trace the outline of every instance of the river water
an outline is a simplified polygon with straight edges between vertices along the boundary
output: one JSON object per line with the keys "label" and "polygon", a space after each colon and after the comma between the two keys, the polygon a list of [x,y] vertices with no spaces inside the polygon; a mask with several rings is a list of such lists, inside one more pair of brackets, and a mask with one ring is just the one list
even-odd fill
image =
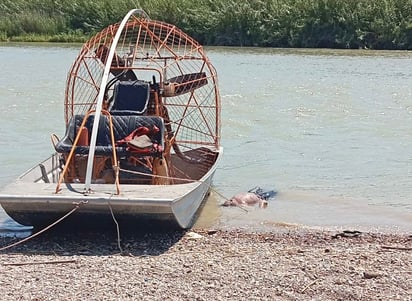
{"label": "river water", "polygon": [[[302,225],[313,227],[363,230],[372,229],[407,232],[412,231],[412,125],[412,52],[352,50],[221,48],[208,48],[208,55],[218,71],[222,100],[222,144],[224,148],[224,158],[215,175],[213,189],[198,221],[198,226],[229,228],[251,228],[255,230],[269,230],[281,227],[286,228]],[[64,132],[63,109],[65,83],[67,72],[78,52],[80,45],[32,44],[0,44],[0,186],[4,185],[53,152],[49,134],[55,133],[61,137]],[[246,191],[256,186],[276,190],[278,194],[265,209],[255,208],[223,208],[219,206],[224,200],[239,192]],[[0,231],[5,232],[26,230],[0,212]]]}

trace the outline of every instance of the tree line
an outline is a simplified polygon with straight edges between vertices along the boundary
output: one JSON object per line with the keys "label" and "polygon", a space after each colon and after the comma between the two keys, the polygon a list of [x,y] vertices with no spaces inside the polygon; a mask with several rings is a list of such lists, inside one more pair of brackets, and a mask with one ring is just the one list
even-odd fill
{"label": "tree line", "polygon": [[0,41],[35,41],[80,42],[110,24],[120,21],[129,10],[136,7],[144,9],[151,18],[174,24],[205,45],[275,47],[320,48],[337,48],[404,49],[412,49],[412,0],[382,0],[378,1],[364,0],[218,0],[99,0],[2,0],[0,4]]}

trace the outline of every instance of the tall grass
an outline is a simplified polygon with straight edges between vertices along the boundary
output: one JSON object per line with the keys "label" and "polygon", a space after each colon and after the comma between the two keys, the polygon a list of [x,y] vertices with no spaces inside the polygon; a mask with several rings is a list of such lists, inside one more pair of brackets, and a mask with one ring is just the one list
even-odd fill
{"label": "tall grass", "polygon": [[101,0],[3,0],[0,4],[0,40],[13,40],[36,36],[51,40],[68,39],[72,37],[77,40],[86,38],[109,24],[119,21],[128,10],[136,7],[144,9],[152,18],[175,24],[204,44],[209,45],[256,46],[275,47],[313,47],[346,48],[401,49],[412,49],[412,0],[383,0],[379,1],[361,0],[237,0],[231,1],[219,0]]}

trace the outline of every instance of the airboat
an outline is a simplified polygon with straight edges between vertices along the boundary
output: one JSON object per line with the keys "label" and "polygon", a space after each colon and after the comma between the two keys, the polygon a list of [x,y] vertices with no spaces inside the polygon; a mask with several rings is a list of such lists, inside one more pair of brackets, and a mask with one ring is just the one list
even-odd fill
{"label": "airboat", "polygon": [[69,218],[78,223],[94,221],[112,217],[118,221],[171,222],[181,228],[191,227],[202,204],[210,191],[213,177],[222,154],[220,143],[220,100],[216,71],[199,43],[175,26],[164,22],[151,20],[143,10],[135,9],[128,12],[121,22],[108,26],[86,42],[68,72],[64,104],[65,134],[61,137],[51,134],[51,142],[54,152],[49,158],[33,167],[0,191],[0,203],[9,216],[22,225],[41,227],[49,224],[68,213],[75,211]]}

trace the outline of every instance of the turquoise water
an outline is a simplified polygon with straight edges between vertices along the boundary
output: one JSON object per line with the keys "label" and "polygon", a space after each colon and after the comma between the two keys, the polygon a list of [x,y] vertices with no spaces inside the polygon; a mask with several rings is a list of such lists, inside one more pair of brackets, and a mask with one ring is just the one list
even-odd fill
{"label": "turquoise water", "polygon": [[[412,54],[408,52],[355,51],[229,48],[209,48],[208,53],[218,72],[222,99],[222,142],[224,149],[224,158],[215,175],[213,192],[206,207],[205,220],[211,220],[223,227],[273,228],[281,224],[302,224],[315,227],[372,227],[406,231],[412,230],[412,138],[410,121],[412,116]],[[0,104],[2,108],[0,112],[0,186],[4,185],[33,165],[47,157],[53,151],[49,135],[55,133],[61,136],[64,131],[63,106],[66,75],[79,49],[78,45],[26,45],[0,45]],[[248,208],[248,212],[235,208],[221,208],[217,206],[225,200],[220,195],[228,197],[257,186],[278,190],[278,196],[270,202],[267,209]],[[21,229],[2,213],[3,229]]]}

